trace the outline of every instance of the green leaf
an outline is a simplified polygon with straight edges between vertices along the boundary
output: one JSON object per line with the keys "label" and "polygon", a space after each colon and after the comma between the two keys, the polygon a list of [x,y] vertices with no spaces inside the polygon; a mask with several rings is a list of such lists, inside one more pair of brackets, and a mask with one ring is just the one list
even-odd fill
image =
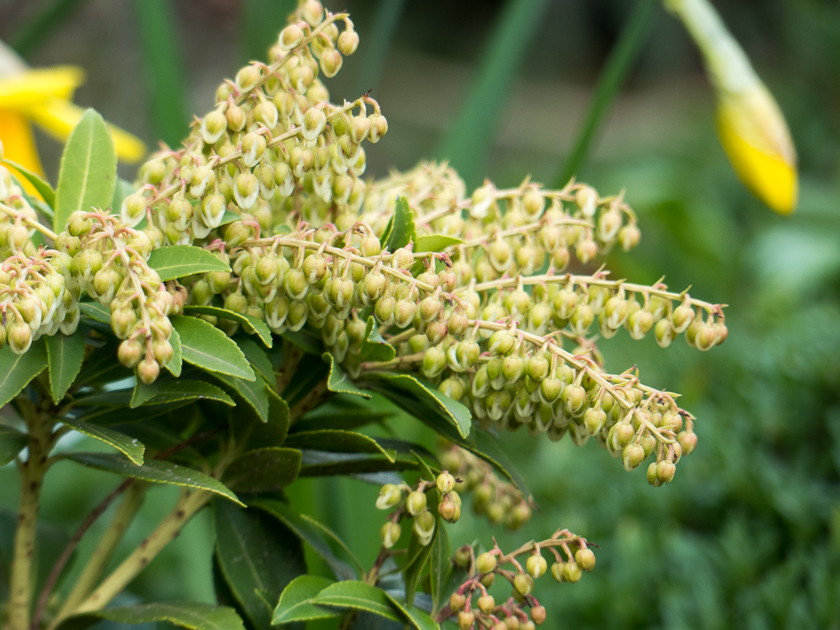
{"label": "green leaf", "polygon": [[379,362],[392,360],[396,355],[396,349],[386,341],[379,332],[376,320],[372,316],[369,317],[366,325],[366,329],[359,357],[359,361],[372,361]]}
{"label": "green leaf", "polygon": [[113,140],[104,120],[99,113],[89,108],[83,115],[71,133],[62,156],[56,195],[53,228],[55,232],[62,232],[70,215],[76,210],[89,211],[93,208],[109,209],[113,196],[117,172],[117,158]]}
{"label": "green leaf", "polygon": [[445,599],[445,591],[452,568],[451,557],[452,553],[450,541],[446,527],[438,527],[431,545],[431,550],[429,558],[431,594],[433,605],[433,612],[436,612],[447,603]]}
{"label": "green leaf", "polygon": [[173,2],[166,0],[144,0],[134,4],[138,34],[142,52],[144,72],[142,76],[145,81],[149,104],[148,118],[152,124],[154,136],[161,139],[170,146],[177,147],[188,132],[190,119],[186,105],[187,83],[181,51],[183,41],[178,30],[178,24]]}
{"label": "green leaf", "polygon": [[68,617],[57,626],[57,630],[83,630],[100,621],[105,620],[125,624],[135,624],[159,622],[168,622],[178,626],[192,630],[245,630],[242,621],[234,609],[226,606],[214,606],[210,604],[193,602],[159,602],[87,612]]}
{"label": "green leaf", "polygon": [[53,400],[57,405],[61,401],[79,373],[84,360],[85,350],[84,338],[80,331],[70,335],[65,335],[61,333],[46,337],[46,345],[48,357],[51,395]]}
{"label": "green leaf", "polygon": [[245,493],[263,493],[277,491],[291,484],[297,479],[301,466],[301,451],[290,448],[269,447],[246,452],[232,462],[225,472],[223,479],[226,485],[236,492]]}
{"label": "green leaf", "polygon": [[27,352],[20,355],[14,354],[7,344],[0,351],[0,408],[8,403],[23,390],[30,381],[41,373],[48,365],[47,353],[45,343],[40,340],[33,343]]}
{"label": "green leaf", "polygon": [[341,581],[329,586],[316,595],[312,600],[313,604],[366,611],[389,619],[398,622],[404,621],[400,610],[391,601],[383,590],[376,587],[360,581]]}
{"label": "green leaf", "polygon": [[332,453],[324,451],[308,450],[303,455],[303,464],[301,469],[300,476],[327,476],[359,474],[387,471],[395,471],[414,470],[419,467],[418,463],[412,458],[400,456],[388,458],[359,453]]}
{"label": "green leaf", "polygon": [[[272,390],[269,390],[269,410],[267,422],[260,421],[252,423],[252,426],[247,426],[248,433],[246,447],[250,450],[271,446],[279,446],[284,443],[288,432],[290,421],[289,408],[285,401],[275,394]],[[234,428],[235,432],[243,423],[238,423]]]}
{"label": "green leaf", "polygon": [[99,426],[82,421],[65,417],[58,418],[62,423],[83,434],[103,442],[118,450],[128,457],[134,464],[138,465],[143,464],[144,458],[145,446],[137,440],[120,432],[104,427]]}
{"label": "green leaf", "polygon": [[395,204],[395,211],[389,222],[383,235],[382,240],[385,249],[390,252],[405,246],[415,238],[415,227],[411,210],[405,197],[397,197]]}
{"label": "green leaf", "polygon": [[172,318],[172,324],[179,333],[183,360],[189,363],[208,371],[221,373],[252,381],[257,378],[244,355],[235,342],[221,331],[207,322],[197,318],[185,316],[177,316]]}
{"label": "green leaf", "polygon": [[183,369],[183,361],[180,337],[179,333],[173,327],[169,340],[170,344],[173,349],[173,355],[165,367],[174,377],[180,377]]}
{"label": "green leaf", "polygon": [[418,402],[420,406],[409,404],[407,411],[416,415],[422,412],[423,407],[435,412],[456,428],[459,435],[463,438],[469,436],[471,425],[471,415],[469,409],[461,403],[450,398],[437,390],[432,386],[427,386],[414,376],[389,372],[371,372],[365,375],[365,379],[369,379],[370,388],[382,393],[399,404],[406,402],[392,395],[396,391],[405,393],[411,400]]}
{"label": "green leaf", "polygon": [[183,400],[175,403],[152,405],[148,405],[135,409],[131,409],[123,405],[116,407],[104,406],[90,410],[77,418],[82,421],[95,423],[101,426],[112,426],[148,420],[178,409],[191,403]]}
{"label": "green leaf", "polygon": [[464,447],[489,463],[498,471],[516,485],[526,498],[531,495],[526,480],[513,464],[497,438],[487,430],[477,428],[473,433],[474,444],[465,444]]}
{"label": "green leaf", "polygon": [[106,324],[110,327],[111,323],[111,315],[109,307],[105,306],[98,302],[80,302],[79,307],[82,314],[98,322]]}
{"label": "green leaf", "polygon": [[294,432],[286,438],[286,445],[301,449],[310,449],[322,451],[342,453],[370,453],[384,455],[388,460],[393,462],[395,458],[393,453],[385,449],[374,439],[360,433],[342,430],[314,430],[302,432]]}
{"label": "green leaf", "polygon": [[219,307],[207,306],[188,305],[184,307],[185,313],[194,313],[212,315],[224,319],[229,319],[240,323],[248,334],[256,334],[266,347],[271,348],[273,343],[272,334],[270,329],[266,323],[259,319],[250,315],[237,313],[233,311]]}
{"label": "green leaf", "polygon": [[1,161],[10,166],[18,171],[34,187],[44,200],[51,208],[55,208],[55,191],[52,187],[46,180],[36,173],[17,163],[7,159]]}
{"label": "green leaf", "polygon": [[408,620],[413,627],[417,630],[439,630],[440,626],[427,613],[420,609],[400,601],[390,593],[386,591],[386,595],[392,604],[398,608]]}
{"label": "green leaf", "polygon": [[269,398],[268,387],[264,379],[260,378],[250,381],[246,381],[242,379],[222,374],[215,374],[214,376],[234,391],[240,399],[247,403],[254,411],[262,422],[267,422],[269,411]]}
{"label": "green leaf", "polygon": [[[402,569],[405,585],[405,600],[410,606],[413,602],[418,582],[431,552],[431,544],[427,545],[421,545],[416,536],[412,536],[409,544],[408,553],[408,560]],[[436,534],[443,526],[441,519],[435,516],[436,525],[435,530]],[[433,514],[436,514],[436,506],[429,506]]]}
{"label": "green leaf", "polygon": [[321,355],[324,351],[324,347],[321,338],[305,328],[298,331],[285,331],[282,335],[282,337],[308,354]]}
{"label": "green leaf", "polygon": [[188,245],[176,245],[157,249],[152,252],[147,264],[158,273],[162,281],[172,280],[178,278],[195,274],[215,271],[226,272],[231,271],[230,267],[220,259],[208,251],[199,247]]}
{"label": "green leaf", "polygon": [[310,546],[325,562],[338,580],[354,579],[358,576],[348,565],[337,557],[328,543],[328,539],[332,540],[343,549],[360,573],[364,573],[364,568],[345,543],[333,532],[318,521],[296,511],[293,507],[280,501],[269,499],[258,499],[252,502],[251,507],[262,510],[279,520],[293,533]]}
{"label": "green leaf", "polygon": [[139,382],[135,387],[130,407],[134,408],[147,404],[162,404],[205,399],[221,402],[230,406],[235,406],[234,400],[219,387],[208,382],[186,379],[176,379],[178,380],[158,381],[150,385],[145,385]]}
{"label": "green leaf", "polygon": [[305,572],[303,549],[299,540],[282,523],[261,511],[252,509],[244,510],[226,502],[215,502],[216,559],[225,582],[255,628],[266,629],[270,627],[275,605],[281,594],[292,580]]}
{"label": "green leaf", "polygon": [[266,381],[270,386],[274,386],[276,382],[276,377],[274,371],[274,367],[269,356],[263,347],[256,343],[251,337],[243,335],[237,335],[234,339],[252,366]]}
{"label": "green leaf", "polygon": [[209,491],[220,495],[236,503],[243,505],[236,495],[217,480],[202,472],[168,462],[156,460],[147,460],[143,465],[136,465],[119,455],[98,453],[69,453],[61,456],[93,468],[155,483],[169,484]]}
{"label": "green leaf", "polygon": [[326,608],[317,606],[311,603],[311,599],[318,595],[323,590],[336,582],[323,577],[312,575],[303,575],[294,579],[284,590],[274,611],[272,621],[273,625],[289,623],[296,621],[306,621],[318,619],[324,619],[338,616],[342,613]]}
{"label": "green leaf", "polygon": [[500,118],[506,109],[515,79],[538,28],[543,25],[543,17],[550,3],[546,0],[507,0],[494,23],[493,30],[483,49],[480,66],[473,79],[466,99],[452,123],[436,153],[437,158],[450,160],[469,187],[476,184],[483,170],[486,156],[491,154],[490,148],[494,138],[493,131],[499,129]]}
{"label": "green leaf", "polygon": [[333,392],[351,394],[367,399],[371,398],[370,394],[356,387],[352,380],[336,361],[332,354],[325,352],[322,356],[323,360],[329,364],[328,390]]}
{"label": "green leaf", "polygon": [[431,252],[441,252],[452,246],[459,245],[465,241],[456,237],[444,235],[424,235],[416,237],[414,250],[416,253]]}
{"label": "green leaf", "polygon": [[13,461],[17,456],[28,444],[28,436],[24,433],[10,427],[0,425],[0,466],[4,466]]}
{"label": "green leaf", "polygon": [[110,206],[114,213],[119,213],[124,199],[135,192],[135,188],[132,183],[122,178],[118,177],[115,186]]}

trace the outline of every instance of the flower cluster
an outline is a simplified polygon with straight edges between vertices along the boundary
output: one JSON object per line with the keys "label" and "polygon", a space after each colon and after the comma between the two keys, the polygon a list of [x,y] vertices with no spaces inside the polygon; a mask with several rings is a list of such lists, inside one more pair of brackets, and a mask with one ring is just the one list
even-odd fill
{"label": "flower cluster", "polygon": [[491,465],[469,452],[453,444],[449,444],[441,455],[442,466],[452,472],[460,482],[455,487],[462,492],[471,491],[473,508],[477,514],[485,515],[491,524],[503,523],[508,529],[516,530],[529,521],[532,515],[531,498],[523,496],[522,492],[513,484],[500,478]]}
{"label": "flower cluster", "polygon": [[152,242],[146,232],[128,227],[117,218],[107,213],[76,211],[68,218],[66,231],[57,235],[55,245],[68,259],[71,286],[110,308],[112,327],[117,337],[122,340],[118,352],[119,361],[127,367],[136,367],[139,379],[147,384],[156,380],[162,367],[172,359],[174,352],[169,340],[173,327],[168,317],[183,301],[183,297],[169,291],[156,272],[146,264],[152,250]]}
{"label": "flower cluster", "polygon": [[[495,630],[528,629],[545,622],[546,610],[532,594],[535,581],[549,572],[549,565],[542,553],[548,552],[554,560],[550,568],[551,574],[557,582],[578,582],[585,571],[592,571],[597,560],[584,539],[566,530],[557,530],[551,538],[540,542],[530,542],[505,555],[497,544],[490,550],[476,556],[472,547],[467,546],[456,551],[454,561],[468,570],[468,577],[450,597],[449,606],[438,615],[439,620],[455,616],[460,630],[469,630],[478,627]],[[511,595],[500,604],[487,590],[495,584],[497,576],[511,584]],[[524,568],[520,561],[522,556],[527,556]]]}
{"label": "flower cluster", "polygon": [[[19,253],[30,257],[36,254],[37,248],[32,239],[38,224],[38,215],[27,199],[23,190],[14,179],[11,172],[4,166],[0,165],[0,256],[4,259]],[[0,160],[2,160],[2,145],[0,145]]]}
{"label": "flower cluster", "polygon": [[388,520],[382,527],[380,533],[383,547],[388,550],[395,545],[403,532],[399,523],[402,519],[409,518],[413,519],[412,530],[421,545],[425,546],[430,544],[434,536],[436,525],[436,519],[430,508],[427,492],[437,489],[436,505],[439,516],[449,523],[457,522],[460,518],[461,498],[455,489],[456,483],[455,476],[444,470],[437,477],[434,483],[420,480],[414,488],[407,485],[386,484],[381,488],[376,504],[377,508],[383,510],[394,510],[389,516]]}

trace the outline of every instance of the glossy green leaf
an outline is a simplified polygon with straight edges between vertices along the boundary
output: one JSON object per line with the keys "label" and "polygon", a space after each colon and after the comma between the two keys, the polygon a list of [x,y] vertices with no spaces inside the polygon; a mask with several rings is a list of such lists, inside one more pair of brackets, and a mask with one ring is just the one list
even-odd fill
{"label": "glossy green leaf", "polygon": [[110,327],[111,319],[110,309],[98,302],[80,302],[79,307],[82,314],[98,322],[106,324]]}
{"label": "glossy green leaf", "polygon": [[174,377],[180,377],[183,369],[183,361],[180,337],[179,333],[173,328],[170,336],[169,341],[173,349],[173,355],[165,367]]}
{"label": "glossy green leaf", "polygon": [[279,520],[304,542],[311,546],[314,551],[321,557],[338,580],[354,579],[358,576],[347,564],[336,556],[328,542],[329,539],[340,547],[355,566],[359,573],[364,573],[364,568],[349,548],[334,532],[318,521],[295,510],[292,506],[276,500],[268,499],[257,499],[250,504],[254,508],[263,510]]}
{"label": "glossy green leaf", "polygon": [[416,236],[412,213],[407,201],[404,197],[398,197],[395,204],[395,210],[386,228],[381,240],[384,245],[383,249],[393,252],[413,241]]}
{"label": "glossy green leaf", "polygon": [[233,311],[218,307],[208,306],[186,305],[183,311],[188,314],[195,313],[215,316],[219,318],[232,320],[238,322],[248,333],[257,335],[266,347],[272,347],[273,341],[271,331],[266,323],[259,319],[250,315],[237,313]]}
{"label": "glossy green leaf", "polygon": [[285,331],[282,335],[283,338],[302,350],[308,354],[321,355],[324,351],[324,346],[320,337],[305,328],[298,331]]}
{"label": "glossy green leaf", "polygon": [[[389,398],[394,391],[403,392],[414,399],[423,407],[430,409],[439,414],[454,426],[460,436],[465,439],[469,434],[472,422],[469,409],[459,402],[452,399],[440,392],[432,386],[427,386],[414,376],[389,372],[372,372],[364,375],[371,388],[384,394]],[[423,412],[416,407],[407,409],[410,413],[418,414]]]}
{"label": "glossy green leaf", "polygon": [[85,352],[84,338],[79,332],[69,335],[65,335],[61,333],[46,337],[46,345],[48,358],[51,396],[56,404],[63,399],[67,391],[78,375],[84,360]]}
{"label": "glossy green leaf", "polygon": [[416,630],[440,630],[439,624],[434,621],[428,613],[416,607],[401,601],[389,592],[386,591],[386,595],[392,604],[398,608]]}
{"label": "glossy green leaf", "polygon": [[444,235],[438,235],[424,235],[416,237],[414,250],[416,253],[429,252],[441,252],[450,247],[463,243],[463,240],[456,237]]}
{"label": "glossy green leaf", "polygon": [[94,407],[77,418],[86,422],[91,422],[101,426],[112,426],[148,420],[188,405],[191,401],[184,400],[177,402],[165,404],[146,405],[132,410],[126,406],[108,406]]}
{"label": "glossy green leaf", "polygon": [[36,173],[17,163],[7,159],[1,161],[10,166],[16,170],[31,184],[44,200],[51,208],[55,208],[55,198],[56,194],[54,189],[46,180]]}
{"label": "glossy green leaf", "polygon": [[57,626],[57,630],[83,630],[100,621],[105,620],[125,624],[135,624],[159,622],[166,622],[192,630],[244,630],[243,622],[234,609],[226,606],[214,606],[210,604],[193,602],[157,602],[125,607],[111,608],[78,614],[67,618]]}
{"label": "glossy green leaf", "polygon": [[259,510],[238,508],[227,502],[215,502],[216,557],[221,574],[229,590],[255,628],[266,629],[270,627],[273,613],[281,594],[292,580],[305,573],[304,555],[300,541],[281,523],[269,515]]}
{"label": "glossy green leaf", "polygon": [[431,545],[431,551],[429,556],[430,578],[431,594],[433,605],[433,613],[436,612],[446,604],[445,592],[452,566],[451,558],[452,554],[450,541],[446,527],[438,527]]}
{"label": "glossy green leaf", "polygon": [[391,601],[383,590],[363,582],[354,580],[338,582],[324,589],[313,598],[312,602],[318,605],[330,606],[365,611],[378,615],[397,622],[404,621],[400,610]]}
{"label": "glossy green leaf", "polygon": [[17,456],[28,444],[28,438],[26,434],[10,427],[0,425],[0,466],[4,466],[13,461]]}
{"label": "glossy green leaf", "polygon": [[247,359],[260,375],[271,385],[275,384],[276,380],[274,369],[270,358],[265,349],[255,342],[251,337],[243,335],[237,335],[234,339]]}
{"label": "glossy green leaf", "polygon": [[[421,545],[416,536],[412,536],[409,544],[407,560],[403,570],[403,576],[405,584],[405,600],[410,606],[413,602],[419,580],[422,574],[431,552],[431,544],[427,545]],[[436,521],[435,534],[444,527],[440,519],[436,516]],[[433,514],[436,514],[436,506],[429,507]]]}
{"label": "glossy green leaf", "polygon": [[172,324],[179,334],[181,343],[181,352],[184,361],[211,372],[216,372],[254,381],[256,377],[247,360],[242,352],[234,341],[217,328],[201,319],[187,316],[177,316],[172,318]]}
{"label": "glossy green leaf", "polygon": [[395,460],[393,453],[380,446],[376,440],[360,433],[342,430],[314,430],[302,432],[294,432],[286,438],[286,445],[296,448],[342,453],[370,453],[384,455],[390,462]]}
{"label": "glossy green leaf", "polygon": [[33,343],[27,352],[20,355],[14,354],[7,344],[0,351],[0,407],[4,406],[22,391],[30,381],[48,367],[48,361],[45,343],[40,340]]}
{"label": "glossy green leaf", "polygon": [[328,390],[333,392],[351,394],[367,399],[372,398],[370,394],[358,388],[353,382],[345,371],[336,362],[332,354],[325,352],[322,356],[323,360],[329,364]]}
{"label": "glossy green leaf", "polygon": [[206,400],[214,400],[230,406],[235,406],[233,399],[219,387],[208,382],[186,379],[178,379],[176,380],[160,380],[150,385],[145,385],[138,381],[135,387],[130,406],[134,408],[147,404],[163,404],[183,401]]}
{"label": "glossy green leaf", "polygon": [[88,109],[74,128],[67,142],[62,156],[55,202],[55,212],[53,227],[55,232],[63,231],[68,218],[75,210],[90,211],[92,207],[106,209],[110,207],[115,186],[117,171],[117,158],[113,140],[104,120],[99,113],[92,109]]}
{"label": "glossy green leaf", "polygon": [[[289,429],[290,419],[289,407],[283,399],[276,395],[273,391],[269,390],[269,410],[267,422],[254,420],[248,428],[247,446],[249,450],[272,446],[279,446],[284,444]],[[239,423],[233,428],[237,431]]]}
{"label": "glossy green leaf", "polygon": [[110,206],[114,213],[119,213],[123,202],[126,197],[135,192],[135,188],[132,183],[122,178],[118,177],[115,186]]}
{"label": "glossy green leaf", "polygon": [[115,430],[74,419],[64,417],[59,418],[62,423],[83,434],[105,443],[120,451],[136,465],[143,464],[144,458],[145,446],[136,439]]}
{"label": "glossy green leaf", "polygon": [[191,245],[176,245],[161,248],[154,250],[149,258],[148,263],[150,267],[158,272],[162,281],[170,280],[199,273],[218,271],[231,271],[230,267],[219,258],[207,250]]}
{"label": "glossy green leaf", "polygon": [[370,473],[386,471],[395,471],[414,470],[419,467],[413,457],[398,456],[382,457],[361,453],[333,453],[325,451],[308,450],[303,453],[303,463],[300,474],[302,476],[327,476]]}
{"label": "glossy green leaf", "polygon": [[92,350],[87,357],[75,381],[76,385],[90,385],[94,386],[102,384],[115,382],[132,376],[134,371],[121,365],[117,359],[118,344],[110,341]]}
{"label": "glossy green leaf", "polygon": [[240,493],[261,493],[277,491],[293,483],[297,478],[301,468],[301,451],[291,448],[269,447],[246,452],[230,464],[223,477],[225,484],[233,490]]}
{"label": "glossy green leaf", "polygon": [[310,575],[303,575],[294,579],[284,590],[274,611],[272,621],[273,625],[302,621],[331,618],[342,614],[334,610],[312,604],[311,600],[327,587],[336,582],[320,576]]}
{"label": "glossy green leaf", "polygon": [[169,484],[209,491],[220,495],[242,505],[234,493],[217,480],[202,472],[168,462],[156,460],[147,460],[143,465],[136,465],[127,460],[121,455],[97,453],[69,453],[61,456],[93,468],[155,483]]}
{"label": "glossy green leaf", "polygon": [[253,381],[248,381],[238,378],[222,374],[216,374],[215,377],[230,388],[236,395],[240,399],[253,409],[262,422],[268,421],[269,407],[269,395],[267,385],[263,378],[258,378]]}
{"label": "glossy green leaf", "polygon": [[396,355],[396,349],[386,341],[379,332],[376,320],[371,315],[368,319],[360,353],[359,360],[363,362],[368,361],[380,362],[393,360]]}

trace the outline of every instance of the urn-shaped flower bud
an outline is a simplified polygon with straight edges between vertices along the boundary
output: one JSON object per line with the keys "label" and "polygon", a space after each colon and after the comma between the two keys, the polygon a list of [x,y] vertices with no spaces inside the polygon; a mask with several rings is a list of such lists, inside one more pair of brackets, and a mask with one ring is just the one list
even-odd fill
{"label": "urn-shaped flower bud", "polygon": [[495,555],[488,552],[484,552],[478,556],[476,560],[476,568],[479,573],[490,573],[495,570],[497,563]]}
{"label": "urn-shaped flower bud", "polygon": [[384,484],[381,489],[377,499],[376,506],[378,509],[387,510],[392,508],[399,504],[402,499],[402,492],[399,487],[393,484]]}
{"label": "urn-shaped flower bud", "polygon": [[526,570],[532,578],[537,579],[544,575],[548,568],[546,560],[539,554],[536,554],[529,557],[526,562]]}
{"label": "urn-shaped flower bud", "polygon": [[384,523],[380,531],[380,536],[383,546],[387,549],[389,549],[395,545],[401,534],[401,528],[399,524],[391,521]]}

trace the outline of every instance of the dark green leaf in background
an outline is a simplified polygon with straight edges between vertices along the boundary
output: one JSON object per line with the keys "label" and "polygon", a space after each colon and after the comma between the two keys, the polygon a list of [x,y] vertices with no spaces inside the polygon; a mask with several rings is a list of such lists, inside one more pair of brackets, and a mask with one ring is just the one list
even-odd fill
{"label": "dark green leaf in background", "polygon": [[322,451],[344,453],[372,453],[382,455],[394,462],[394,454],[378,444],[376,440],[363,434],[344,430],[313,430],[304,432],[295,432],[288,436],[285,443],[289,446],[301,449],[312,449]]}
{"label": "dark green leaf in background", "polygon": [[93,109],[88,109],[84,114],[70,135],[62,156],[57,190],[53,228],[55,232],[63,231],[67,220],[72,212],[79,210],[89,211],[93,208],[108,209],[111,204],[116,180],[117,158],[112,137],[101,115]]}
{"label": "dark green leaf in background", "polygon": [[358,388],[353,382],[348,375],[335,360],[332,354],[325,352],[322,356],[323,360],[329,364],[328,390],[333,392],[351,394],[368,399],[371,397],[369,393]]}
{"label": "dark green leaf in background", "polygon": [[236,492],[243,493],[263,493],[277,491],[293,483],[298,476],[301,466],[301,451],[291,448],[268,447],[247,452],[232,462],[225,472],[223,479],[226,485]]}
{"label": "dark green leaf in background", "polygon": [[17,456],[28,444],[28,438],[26,434],[10,427],[0,425],[0,466],[4,466],[13,461]]}
{"label": "dark green leaf in background", "polygon": [[32,343],[28,351],[20,355],[14,354],[7,344],[0,351],[0,408],[12,400],[30,381],[41,373],[48,365],[46,346],[42,339]]}
{"label": "dark green leaf in background", "polygon": [[232,608],[224,606],[215,606],[210,604],[193,602],[157,602],[125,607],[111,608],[74,615],[61,622],[56,630],[83,630],[100,621],[106,620],[123,624],[146,624],[156,622],[166,622],[191,630],[245,630],[242,620]]}
{"label": "dark green leaf in background", "polygon": [[221,573],[230,591],[255,628],[269,628],[274,610],[282,592],[291,581],[306,572],[303,551],[299,539],[273,517],[259,510],[239,508],[227,502],[217,501],[215,507],[216,556]]}
{"label": "dark green leaf in background", "polygon": [[145,446],[137,440],[115,430],[74,419],[62,417],[61,422],[79,432],[107,444],[120,451],[136,465],[143,464],[144,458]]}

